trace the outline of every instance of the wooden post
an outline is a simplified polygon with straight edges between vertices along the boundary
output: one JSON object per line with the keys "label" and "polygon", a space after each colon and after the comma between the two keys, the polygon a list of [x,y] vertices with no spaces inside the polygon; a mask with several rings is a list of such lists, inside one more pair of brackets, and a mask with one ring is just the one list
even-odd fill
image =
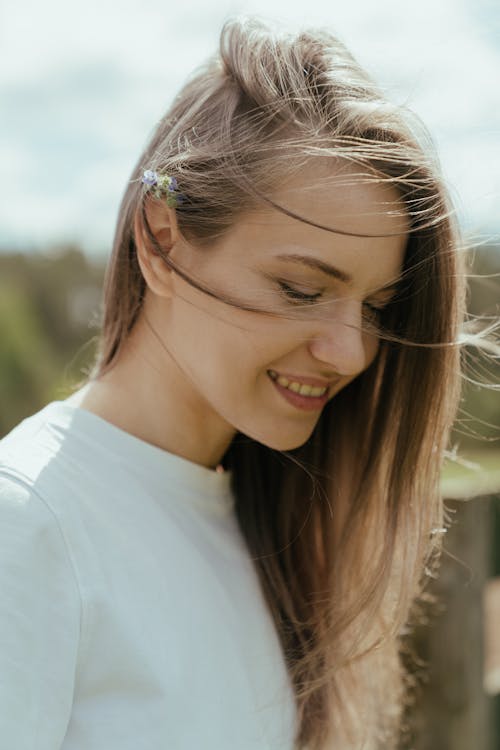
{"label": "wooden post", "polygon": [[429,590],[438,596],[440,613],[432,615],[429,625],[420,627],[415,634],[414,642],[416,651],[427,663],[427,683],[423,686],[409,717],[415,728],[411,750],[495,750],[493,700],[484,690],[484,645],[483,590],[492,569],[492,504],[489,496],[465,500],[449,500],[445,503],[454,520],[445,537],[440,575]]}
{"label": "wooden post", "polygon": [[486,692],[492,696],[500,694],[500,576],[496,576],[491,578],[486,582],[483,594],[484,627],[485,647],[484,676],[484,687]]}

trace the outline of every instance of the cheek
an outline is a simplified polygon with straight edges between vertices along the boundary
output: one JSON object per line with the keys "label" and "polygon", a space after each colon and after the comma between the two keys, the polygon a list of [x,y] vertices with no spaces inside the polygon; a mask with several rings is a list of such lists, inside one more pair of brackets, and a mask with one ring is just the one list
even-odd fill
{"label": "cheek", "polygon": [[260,341],[254,339],[247,330],[230,326],[214,327],[210,330],[198,331],[195,347],[189,344],[189,355],[193,363],[193,368],[198,374],[198,381],[203,389],[209,389],[214,396],[223,393],[226,401],[241,398],[242,391],[246,391],[253,386],[256,376],[263,367],[263,362],[267,362],[263,355],[259,346]]}

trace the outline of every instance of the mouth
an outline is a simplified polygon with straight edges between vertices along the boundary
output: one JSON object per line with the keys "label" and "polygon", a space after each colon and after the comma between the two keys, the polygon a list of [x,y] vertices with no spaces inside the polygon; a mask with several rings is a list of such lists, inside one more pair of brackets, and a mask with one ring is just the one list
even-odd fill
{"label": "mouth", "polygon": [[321,382],[308,377],[309,383],[304,382],[305,378],[300,381],[290,379],[272,370],[268,370],[267,373],[278,391],[287,401],[302,410],[309,411],[313,411],[321,409],[327,402],[329,397],[329,386],[312,385],[311,381],[316,382]]}
{"label": "mouth", "polygon": [[291,375],[285,375],[272,370],[267,370],[269,376],[281,386],[301,395],[317,397],[323,395],[328,390],[330,383],[306,376],[296,378]]}

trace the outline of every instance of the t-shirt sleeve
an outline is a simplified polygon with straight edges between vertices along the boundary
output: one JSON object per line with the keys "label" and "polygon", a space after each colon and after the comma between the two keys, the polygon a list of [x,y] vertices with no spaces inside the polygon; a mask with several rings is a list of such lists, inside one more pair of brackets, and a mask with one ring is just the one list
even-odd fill
{"label": "t-shirt sleeve", "polygon": [[63,534],[53,513],[35,491],[14,478],[0,474],[0,746],[17,750],[58,750],[62,745],[71,713],[79,641],[81,602],[78,585]]}

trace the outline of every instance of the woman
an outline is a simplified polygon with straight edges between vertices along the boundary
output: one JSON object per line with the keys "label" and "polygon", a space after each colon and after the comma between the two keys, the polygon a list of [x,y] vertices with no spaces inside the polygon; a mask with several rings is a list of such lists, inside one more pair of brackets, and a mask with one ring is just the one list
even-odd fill
{"label": "woman", "polygon": [[[24,575],[36,570],[43,624],[63,657],[55,673],[42,663],[35,689],[28,680],[30,628],[14,642],[23,667],[15,670],[11,716],[5,719],[11,746],[18,746],[22,731],[13,719],[24,695],[41,723],[39,748],[304,748],[396,748],[409,689],[401,655],[413,611],[439,553],[444,514],[439,489],[440,467],[460,395],[459,335],[464,313],[464,286],[457,231],[431,143],[415,115],[389,104],[339,40],[325,30],[278,34],[256,19],[235,19],[224,24],[218,53],[191,76],[154,132],[138,162],[122,202],[105,283],[103,323],[95,365],[86,382],[66,401],[53,403],[17,427],[0,444],[2,495],[10,527],[45,534],[52,544],[51,563],[33,553]],[[56,584],[62,601],[58,617],[54,600]],[[19,533],[31,551],[34,538]]]}

